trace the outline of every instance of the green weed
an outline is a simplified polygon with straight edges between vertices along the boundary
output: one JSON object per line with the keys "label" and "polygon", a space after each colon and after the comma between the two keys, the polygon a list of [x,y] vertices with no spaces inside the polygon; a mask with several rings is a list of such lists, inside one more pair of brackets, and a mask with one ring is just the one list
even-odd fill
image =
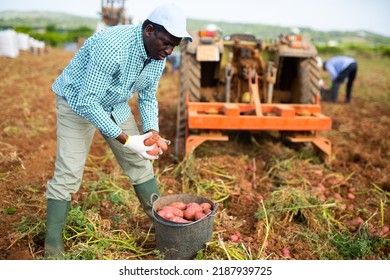
{"label": "green weed", "polygon": [[359,229],[354,235],[349,232],[334,232],[328,236],[329,239],[332,243],[337,249],[340,256],[344,259],[350,260],[353,259],[372,259],[373,257],[390,259],[390,256],[383,256],[383,253],[378,253],[385,248],[390,248],[390,240],[371,235],[368,231],[367,227],[364,226],[359,228]]}

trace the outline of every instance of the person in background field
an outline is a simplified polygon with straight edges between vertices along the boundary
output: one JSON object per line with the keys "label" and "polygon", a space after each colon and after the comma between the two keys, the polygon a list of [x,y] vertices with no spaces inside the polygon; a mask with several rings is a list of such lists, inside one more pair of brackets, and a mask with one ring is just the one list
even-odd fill
{"label": "person in background field", "polygon": [[345,102],[348,103],[351,101],[352,95],[352,91],[353,83],[356,77],[358,68],[357,62],[353,58],[345,56],[337,56],[329,59],[323,63],[323,69],[327,71],[331,75],[332,85],[330,90],[331,94],[331,102],[336,103],[338,99],[338,93],[340,85],[347,79],[346,91],[346,95]]}
{"label": "person in background field", "polygon": [[179,51],[173,51],[171,55],[167,58],[167,60],[171,65],[171,73],[175,74],[176,73],[178,72],[180,65],[180,55],[181,55]]}
{"label": "person in background field", "polygon": [[[87,157],[96,129],[98,129],[112,150],[125,175],[128,176],[143,209],[150,218],[152,209],[149,203],[152,193],[160,195],[151,160],[157,159],[168,146],[146,146],[143,141],[159,133],[158,114],[158,104],[155,93],[166,62],[166,57],[172,53],[174,47],[178,46],[183,38],[193,41],[186,29],[186,18],[180,9],[173,4],[158,6],[140,26],[122,25],[99,31],[87,40],[54,83],[52,88],[56,96],[57,120],[57,152],[53,177],[47,183],[46,196],[47,202],[45,252],[45,258],[61,258],[63,251],[62,231],[66,221],[71,201],[71,195],[77,192],[81,183]],[[143,133],[140,134],[134,117],[128,103],[136,91],[138,95],[138,102]],[[147,152],[153,149],[160,149],[154,157]]]}

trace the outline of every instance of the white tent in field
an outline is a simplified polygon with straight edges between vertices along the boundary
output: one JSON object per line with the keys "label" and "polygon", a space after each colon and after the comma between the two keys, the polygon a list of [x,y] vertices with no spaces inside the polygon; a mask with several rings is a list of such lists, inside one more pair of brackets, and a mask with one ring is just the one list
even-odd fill
{"label": "white tent in field", "polygon": [[0,56],[4,56],[8,57],[13,58],[17,57],[19,54],[19,47],[18,42],[17,35],[16,31],[12,30],[6,30],[4,31],[0,31]]}

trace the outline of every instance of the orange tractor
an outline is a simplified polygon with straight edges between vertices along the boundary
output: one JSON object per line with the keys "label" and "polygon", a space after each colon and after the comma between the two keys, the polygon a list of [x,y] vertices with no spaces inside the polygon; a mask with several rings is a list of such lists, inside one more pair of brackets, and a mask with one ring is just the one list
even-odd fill
{"label": "orange tractor", "polygon": [[283,35],[267,45],[248,34],[235,34],[224,37],[217,31],[199,31],[192,34],[193,42],[182,41],[181,50],[180,75],[180,94],[177,111],[177,126],[175,144],[175,154],[179,157],[186,155],[205,141],[228,141],[227,131],[244,130],[252,132],[267,130],[279,131],[283,138],[293,142],[310,142],[325,155],[325,161],[331,161],[331,142],[317,133],[321,131],[331,129],[331,119],[321,113],[319,75],[316,57],[318,53],[312,44],[303,40],[299,35]]}

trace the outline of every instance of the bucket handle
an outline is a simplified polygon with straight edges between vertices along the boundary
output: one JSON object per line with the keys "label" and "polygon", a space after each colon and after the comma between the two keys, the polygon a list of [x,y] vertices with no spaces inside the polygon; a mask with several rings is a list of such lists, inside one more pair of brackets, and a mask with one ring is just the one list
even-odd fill
{"label": "bucket handle", "polygon": [[153,207],[154,202],[158,200],[157,199],[161,198],[160,197],[157,193],[152,193],[150,199],[149,203],[148,201],[148,206]]}

